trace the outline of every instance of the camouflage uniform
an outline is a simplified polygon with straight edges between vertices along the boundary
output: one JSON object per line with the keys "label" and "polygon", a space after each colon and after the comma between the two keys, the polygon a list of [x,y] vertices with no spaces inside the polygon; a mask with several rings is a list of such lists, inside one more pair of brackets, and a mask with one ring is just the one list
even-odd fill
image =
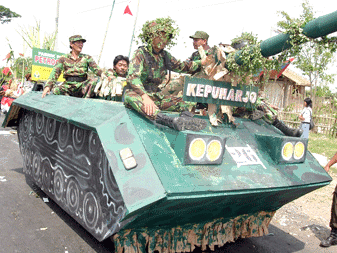
{"label": "camouflage uniform", "polygon": [[[180,73],[189,73],[198,69],[200,65],[200,61],[193,62],[182,62],[175,59],[171,54],[164,50],[160,52],[157,60],[149,50],[147,47],[140,47],[135,53],[130,63],[127,79],[127,83],[131,86],[132,89],[126,91],[125,102],[127,106],[131,107],[144,116],[150,119],[155,119],[160,110],[173,111],[183,111],[188,110],[189,107],[196,103],[184,102],[182,96],[183,95],[171,95],[163,94],[161,87],[165,81],[166,74],[168,69]],[[154,102],[158,107],[153,116],[149,116],[144,112],[143,101],[141,97],[145,92]],[[167,60],[165,64],[165,59]]]}
{"label": "camouflage uniform", "polygon": [[276,110],[273,109],[270,105],[270,104],[266,102],[265,98],[262,96],[263,97],[258,97],[256,103],[257,109],[262,111],[265,113],[263,117],[263,118],[267,123],[272,124],[273,124],[276,118],[277,118],[277,114]]}
{"label": "camouflage uniform", "polygon": [[[96,83],[97,79],[88,79],[88,68],[94,72],[97,76],[101,76],[103,71],[100,69],[91,56],[84,54],[80,53],[78,59],[75,60],[70,53],[60,57],[57,63],[54,67],[44,87],[50,87],[50,91],[55,84],[61,73],[63,70],[63,75],[66,80],[60,85],[54,88],[53,93],[57,95],[66,95],[70,96],[81,97],[88,96],[88,91],[94,87]],[[81,40],[85,42],[85,41],[80,35],[76,35],[69,38],[70,42]],[[68,78],[73,78],[71,77],[83,78],[83,81],[67,81]],[[108,76],[111,76],[112,74],[107,73]]]}

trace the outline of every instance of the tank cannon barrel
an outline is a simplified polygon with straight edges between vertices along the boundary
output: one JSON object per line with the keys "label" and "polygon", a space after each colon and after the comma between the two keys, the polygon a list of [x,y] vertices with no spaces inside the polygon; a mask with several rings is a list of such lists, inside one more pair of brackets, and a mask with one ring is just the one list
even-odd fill
{"label": "tank cannon barrel", "polygon": [[[313,39],[327,35],[337,31],[337,11],[331,13],[317,18],[307,23],[303,28],[303,34],[308,37]],[[264,57],[267,57],[275,55],[283,51],[292,47],[290,40],[290,35],[283,33],[262,41],[260,45],[261,53]],[[242,65],[242,60],[240,59],[241,51],[238,51],[235,55],[235,59],[237,64]]]}

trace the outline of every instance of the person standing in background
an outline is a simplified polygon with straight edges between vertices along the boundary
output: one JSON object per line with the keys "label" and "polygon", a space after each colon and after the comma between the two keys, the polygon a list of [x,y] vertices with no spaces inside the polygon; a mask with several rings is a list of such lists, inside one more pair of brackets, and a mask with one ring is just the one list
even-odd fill
{"label": "person standing in background", "polygon": [[299,118],[301,121],[301,128],[303,131],[301,138],[309,138],[310,122],[312,115],[312,100],[309,98],[305,98],[304,101],[304,108],[301,113],[300,112]]}

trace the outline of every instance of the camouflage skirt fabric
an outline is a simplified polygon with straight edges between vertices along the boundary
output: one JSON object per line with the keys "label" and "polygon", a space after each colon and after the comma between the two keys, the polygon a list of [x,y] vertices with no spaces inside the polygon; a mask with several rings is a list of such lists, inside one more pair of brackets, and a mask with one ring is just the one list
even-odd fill
{"label": "camouflage skirt fabric", "polygon": [[207,246],[213,251],[216,246],[221,246],[228,242],[233,242],[239,238],[257,237],[268,234],[268,226],[276,211],[268,212],[262,211],[254,214],[245,214],[229,220],[220,218],[207,223],[193,224],[187,224],[183,226],[179,226],[174,228],[151,228],[129,229],[120,231],[112,237],[115,245],[115,253],[121,253],[126,252],[131,253],[142,252],[142,253],[155,251],[168,253],[179,252],[192,252],[196,247],[201,247],[202,252],[207,250]]}
{"label": "camouflage skirt fabric", "polygon": [[171,111],[180,112],[188,110],[197,103],[192,102],[184,102],[182,96],[164,95],[160,92],[154,93],[148,93],[148,95],[154,102],[158,108],[155,112],[153,116],[146,115],[144,109],[143,100],[140,95],[135,92],[129,89],[126,93],[124,100],[126,105],[127,106],[132,108],[147,118],[153,120],[160,111]]}
{"label": "camouflage skirt fabric", "polygon": [[54,87],[53,92],[56,95],[62,95],[78,97],[91,97],[93,88],[96,84],[97,80],[95,79],[88,79],[88,80],[81,82],[64,82],[60,85]]}

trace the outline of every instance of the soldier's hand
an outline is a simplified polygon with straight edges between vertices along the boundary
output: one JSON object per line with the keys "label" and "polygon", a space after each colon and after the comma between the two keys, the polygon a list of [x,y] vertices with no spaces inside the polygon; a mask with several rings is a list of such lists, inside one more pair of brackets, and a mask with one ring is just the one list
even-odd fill
{"label": "soldier's hand", "polygon": [[50,87],[45,87],[42,94],[42,98],[43,98],[47,95],[45,94],[50,94]]}
{"label": "soldier's hand", "polygon": [[147,94],[143,94],[142,96],[143,102],[143,109],[142,107],[143,111],[147,114],[146,115],[150,116],[154,115],[155,112],[158,108],[153,101]]}

